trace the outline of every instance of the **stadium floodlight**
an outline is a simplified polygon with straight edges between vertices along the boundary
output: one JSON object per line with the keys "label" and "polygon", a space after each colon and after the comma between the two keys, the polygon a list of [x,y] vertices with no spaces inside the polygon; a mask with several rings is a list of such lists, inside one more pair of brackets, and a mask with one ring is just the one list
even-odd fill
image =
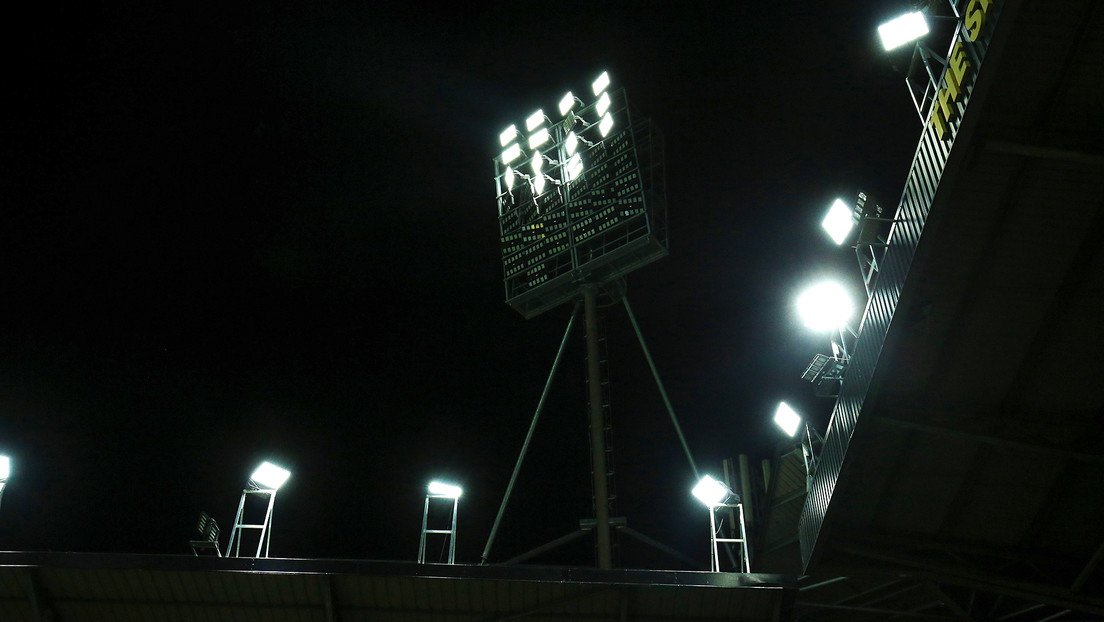
{"label": "stadium floodlight", "polygon": [[521,156],[521,147],[515,142],[502,152],[502,162],[507,165]]}
{"label": "stadium floodlight", "polygon": [[885,50],[890,51],[926,35],[930,30],[922,12],[911,12],[896,18],[879,26],[878,32]]}
{"label": "stadium floodlight", "polygon": [[780,402],[774,414],[774,421],[789,437],[794,437],[799,429],[802,421],[801,417],[785,402]]}
{"label": "stadium floodlight", "polygon": [[290,475],[289,471],[273,464],[273,463],[266,461],[256,468],[249,480],[261,488],[274,490],[279,489],[286,482]]}
{"label": "stadium floodlight", "polygon": [[592,84],[592,90],[594,95],[597,96],[603,92],[610,84],[610,79],[607,72],[603,72]]}
{"label": "stadium floodlight", "polygon": [[544,121],[544,115],[543,110],[538,110],[527,118],[526,123],[527,131],[531,132],[542,125]]}
{"label": "stadium floodlight", "polygon": [[533,183],[534,193],[538,195],[542,194],[546,184],[546,179],[544,175],[539,173],[533,178]]}
{"label": "stadium floodlight", "polygon": [[599,124],[599,131],[601,136],[604,137],[608,134],[613,125],[613,118],[608,112],[601,120]]}
{"label": "stadium floodlight", "polygon": [[569,90],[559,102],[559,109],[561,116],[566,116],[569,111],[575,106],[575,97]]}
{"label": "stadium floodlight", "polygon": [[434,480],[428,484],[428,490],[429,494],[450,498],[459,498],[462,494],[462,488],[456,485],[446,483]]}
{"label": "stadium floodlight", "polygon": [[549,140],[549,133],[547,128],[542,127],[537,131],[529,136],[528,142],[530,150],[535,149]]}
{"label": "stadium floodlight", "polygon": [[11,468],[11,458],[5,455],[0,455],[0,484],[6,483],[10,476]]}
{"label": "stadium floodlight", "polygon": [[821,224],[822,227],[837,245],[842,245],[853,227],[852,211],[842,200],[837,198],[833,203]]}
{"label": "stadium floodlight", "polygon": [[567,162],[566,169],[567,177],[568,181],[573,181],[579,177],[583,170],[583,166],[581,156],[581,154],[577,153]]}
{"label": "stadium floodlight", "polygon": [[596,104],[596,110],[598,115],[601,116],[605,115],[609,108],[611,104],[611,100],[609,96],[608,92],[603,92],[598,100]]}
{"label": "stadium floodlight", "polygon": [[575,155],[578,144],[578,138],[574,132],[570,132],[564,142],[566,152],[569,157]]}
{"label": "stadium floodlight", "polygon": [[543,166],[543,158],[540,153],[535,153],[530,162],[532,170],[535,175],[539,175],[541,170]]}
{"label": "stadium floodlight", "polygon": [[852,301],[842,286],[834,282],[826,281],[813,286],[803,292],[797,299],[797,310],[804,324],[815,331],[825,331],[838,329],[845,326],[853,311]]}
{"label": "stadium floodlight", "polygon": [[512,190],[514,182],[514,170],[510,167],[508,165],[504,174],[504,181],[508,190]]}
{"label": "stadium floodlight", "polygon": [[713,507],[723,504],[732,493],[727,486],[708,475],[705,475],[692,490],[692,494],[704,504],[709,507]]}
{"label": "stadium floodlight", "polygon": [[500,146],[505,147],[517,136],[517,130],[516,125],[512,125],[500,134]]}

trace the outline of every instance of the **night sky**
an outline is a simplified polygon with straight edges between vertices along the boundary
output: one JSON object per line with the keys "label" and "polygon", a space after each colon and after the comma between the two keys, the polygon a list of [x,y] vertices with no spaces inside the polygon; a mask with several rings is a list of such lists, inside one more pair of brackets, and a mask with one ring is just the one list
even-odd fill
{"label": "night sky", "polygon": [[[234,2],[211,7],[34,5],[33,13],[3,22],[4,88],[0,172],[0,276],[5,310],[0,340],[0,450],[13,458],[13,474],[0,506],[0,549],[184,554],[201,509],[220,520],[224,547],[242,487],[255,464],[269,458],[293,471],[276,504],[273,557],[415,559],[426,481],[436,476],[463,484],[457,559],[478,561],[571,310],[564,306],[527,321],[504,303],[492,163],[501,130],[539,107],[552,109],[565,90],[580,92],[603,70],[666,135],[670,256],[630,276],[628,294],[701,470],[718,473],[725,457],[769,458],[782,438],[769,418],[783,398],[824,430],[832,406],[799,377],[814,353],[828,351],[828,338],[803,329],[793,311],[795,292],[821,276],[835,276],[862,292],[853,251],[834,246],[818,227],[830,200],[866,189],[895,206],[921,128],[898,67],[908,58],[880,51],[874,28],[911,3],[865,0],[859,2],[632,3],[449,5]],[[622,308],[609,316],[618,511],[636,529],[708,562],[708,515],[688,493],[694,480]],[[591,513],[582,330],[576,331],[491,556],[504,560],[572,530]],[[543,560],[590,563],[589,542]],[[645,566],[661,563],[629,542],[622,563]]]}

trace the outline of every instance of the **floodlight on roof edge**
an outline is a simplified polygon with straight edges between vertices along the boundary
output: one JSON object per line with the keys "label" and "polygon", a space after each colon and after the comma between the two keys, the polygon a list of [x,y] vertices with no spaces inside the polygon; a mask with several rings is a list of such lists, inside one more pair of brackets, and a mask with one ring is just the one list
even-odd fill
{"label": "floodlight on roof edge", "polygon": [[791,439],[797,436],[798,431],[803,431],[800,440],[802,455],[806,473],[806,493],[812,489],[812,483],[817,464],[817,458],[814,445],[818,443],[823,446],[824,438],[785,402],[780,402],[775,412],[774,421]]}
{"label": "floodlight on roof edge", "polygon": [[[427,536],[432,535],[448,536],[449,541],[448,564],[454,564],[457,525],[458,501],[463,492],[461,487],[457,485],[434,480],[428,484],[424,508],[418,556],[418,563],[426,563],[426,554]],[[451,510],[450,527],[446,529],[431,529],[428,524],[431,500],[440,500],[451,501]]]}
{"label": "floodlight on roof edge", "polygon": [[[734,494],[728,486],[708,475],[704,475],[692,490],[692,495],[709,508],[710,522],[711,568],[712,572],[720,572],[720,563],[719,544],[738,544],[740,548],[740,570],[744,572],[750,572],[750,561],[748,552],[747,539],[742,503],[739,495]],[[738,521],[739,533],[734,535],[739,537],[719,537],[720,532],[717,526],[716,512],[718,508],[728,508],[735,509],[738,513]],[[735,518],[731,513],[729,518]]]}
{"label": "floodlight on roof edge", "polygon": [[794,437],[801,425],[802,419],[789,405],[784,402],[780,402],[774,414],[774,421],[789,437]]}
{"label": "floodlight on roof edge", "polygon": [[[242,490],[242,494],[227,547],[227,557],[241,557],[240,552],[242,537],[245,531],[259,530],[260,534],[254,558],[269,557],[273,511],[275,499],[278,489],[290,478],[290,471],[265,460],[254,470],[249,479],[248,486]],[[249,523],[245,521],[246,506],[247,498],[267,498],[267,506],[262,523]]]}
{"label": "floodlight on roof edge", "polygon": [[845,289],[837,283],[830,281],[825,281],[808,288],[797,299],[797,309],[803,323],[808,327],[817,331],[825,331],[839,329],[845,326],[854,311],[853,304]]}
{"label": "floodlight on roof edge", "polygon": [[723,504],[732,493],[726,485],[708,475],[704,475],[695,486],[692,490],[692,495],[707,506],[715,506]]}
{"label": "floodlight on roof edge", "polygon": [[250,478],[250,482],[255,484],[260,488],[275,490],[278,489],[286,482],[290,475],[289,471],[270,462],[265,461],[255,469]]}
{"label": "floodlight on roof edge", "polygon": [[879,26],[878,33],[885,51],[891,51],[922,37],[930,31],[923,13],[917,11],[902,15]]}

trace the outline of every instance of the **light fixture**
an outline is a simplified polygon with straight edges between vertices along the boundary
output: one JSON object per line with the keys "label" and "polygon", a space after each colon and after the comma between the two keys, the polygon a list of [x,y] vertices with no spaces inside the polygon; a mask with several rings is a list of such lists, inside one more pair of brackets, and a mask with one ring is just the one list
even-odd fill
{"label": "light fixture", "polygon": [[599,131],[601,136],[604,137],[608,134],[613,125],[613,118],[608,112],[601,120],[599,124]]}
{"label": "light fixture", "polygon": [[923,14],[919,12],[913,12],[901,16],[879,26],[878,32],[885,50],[890,51],[925,35],[930,31]]}
{"label": "light fixture", "polygon": [[458,486],[434,480],[430,482],[428,486],[428,490],[429,494],[450,498],[459,498],[462,494],[462,488]]}
{"label": "light fixture", "polygon": [[544,189],[546,185],[546,180],[544,174],[536,174],[533,181],[534,189],[534,193],[538,195],[542,194]]}
{"label": "light fixture", "polygon": [[568,156],[574,156],[578,145],[578,138],[574,132],[570,132],[565,140],[565,149]]}
{"label": "light fixture", "polygon": [[504,180],[508,190],[512,190],[514,182],[514,170],[510,167],[508,165],[504,174]]}
{"label": "light fixture", "polygon": [[853,312],[853,305],[847,293],[842,286],[835,282],[827,281],[813,286],[803,292],[797,299],[797,310],[804,324],[811,329],[818,331],[825,331],[838,329],[844,326]]}
{"label": "light fixture", "polygon": [[575,101],[574,95],[569,90],[559,102],[559,109],[561,116],[566,116],[569,111],[574,107]]}
{"label": "light fixture", "polygon": [[508,164],[521,156],[521,147],[516,142],[502,152],[502,158],[503,164]]}
{"label": "light fixture", "polygon": [[605,90],[611,82],[607,72],[603,72],[592,84],[592,90],[594,95],[597,96]]}
{"label": "light fixture", "polygon": [[262,488],[275,490],[278,489],[286,482],[290,475],[289,471],[273,464],[271,462],[265,461],[256,469],[250,477],[250,481]]}
{"label": "light fixture", "polygon": [[801,425],[801,418],[789,405],[784,402],[780,402],[774,414],[774,421],[789,437],[794,437]]}
{"label": "light fixture", "polygon": [[528,142],[530,150],[535,149],[549,140],[549,134],[548,129],[542,127],[536,132],[529,136]]}
{"label": "light fixture", "polygon": [[603,92],[599,98],[596,105],[596,111],[599,116],[603,116],[608,110],[611,104],[611,101],[608,92]]}
{"label": "light fixture", "polygon": [[833,203],[821,224],[822,227],[837,245],[842,245],[853,227],[852,211],[842,200],[837,198]]}
{"label": "light fixture", "polygon": [[505,148],[514,138],[517,134],[517,130],[516,125],[512,125],[500,134],[500,145]]}
{"label": "light fixture", "polygon": [[571,157],[567,163],[566,168],[567,177],[568,181],[573,181],[579,177],[583,169],[581,158],[581,154],[577,153],[572,157]]}
{"label": "light fixture", "polygon": [[692,494],[704,504],[707,506],[712,507],[723,504],[732,493],[727,486],[708,475],[704,475],[692,490]]}
{"label": "light fixture", "polygon": [[2,498],[2,494],[5,488],[10,475],[11,467],[11,462],[9,457],[5,455],[0,455],[0,498]]}
{"label": "light fixture", "polygon": [[542,156],[538,152],[531,158],[530,162],[531,168],[534,174],[539,174],[543,166],[543,160]]}
{"label": "light fixture", "polygon": [[543,110],[538,110],[527,118],[526,123],[527,130],[531,132],[544,123],[544,115]]}

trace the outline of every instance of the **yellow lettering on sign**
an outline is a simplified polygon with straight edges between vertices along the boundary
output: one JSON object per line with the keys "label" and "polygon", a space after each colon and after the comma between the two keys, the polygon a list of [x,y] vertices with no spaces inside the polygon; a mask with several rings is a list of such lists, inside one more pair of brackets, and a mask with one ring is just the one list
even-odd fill
{"label": "yellow lettering on sign", "polygon": [[931,115],[931,125],[935,128],[937,135],[940,140],[946,140],[950,138],[949,128],[946,121],[943,119],[941,110],[936,106]]}
{"label": "yellow lettering on sign", "polygon": [[980,36],[984,25],[987,14],[992,4],[993,0],[971,0],[967,6],[965,17],[965,25],[971,42],[976,42]]}
{"label": "yellow lettering on sign", "polygon": [[966,52],[964,44],[960,41],[954,47],[948,60],[948,66],[946,74],[947,84],[948,88],[951,92],[953,100],[957,102],[961,100],[963,94],[961,86],[970,68],[970,64]]}

